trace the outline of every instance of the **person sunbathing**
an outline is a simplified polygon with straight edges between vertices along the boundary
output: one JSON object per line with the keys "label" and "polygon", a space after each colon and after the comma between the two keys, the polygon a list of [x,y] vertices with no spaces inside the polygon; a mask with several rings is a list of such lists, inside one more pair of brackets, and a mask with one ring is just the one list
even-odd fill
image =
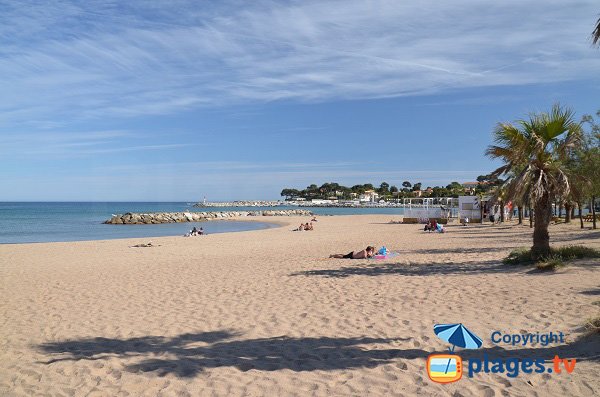
{"label": "person sunbathing", "polygon": [[353,251],[347,254],[333,254],[328,258],[347,259],[364,259],[373,257],[375,253],[375,249],[373,246],[369,246],[365,249],[360,251]]}

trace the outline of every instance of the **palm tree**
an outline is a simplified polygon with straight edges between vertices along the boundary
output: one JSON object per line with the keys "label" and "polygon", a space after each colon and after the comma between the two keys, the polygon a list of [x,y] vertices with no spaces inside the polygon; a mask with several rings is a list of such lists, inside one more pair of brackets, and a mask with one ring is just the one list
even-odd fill
{"label": "palm tree", "polygon": [[597,22],[594,30],[592,33],[592,41],[594,45],[598,44],[600,41],[600,17]]}
{"label": "palm tree", "polygon": [[485,153],[490,157],[500,159],[505,163],[492,173],[497,176],[506,175],[507,196],[517,201],[533,203],[535,217],[534,222],[533,245],[531,251],[532,257],[538,258],[550,255],[550,243],[548,229],[551,218],[551,204],[557,197],[562,199],[568,195],[570,190],[569,177],[564,164],[570,152],[580,141],[581,129],[580,123],[574,121],[574,113],[569,109],[565,109],[556,103],[549,113],[532,113],[527,120],[519,120],[515,124],[499,123],[494,131],[495,145],[490,145]]}

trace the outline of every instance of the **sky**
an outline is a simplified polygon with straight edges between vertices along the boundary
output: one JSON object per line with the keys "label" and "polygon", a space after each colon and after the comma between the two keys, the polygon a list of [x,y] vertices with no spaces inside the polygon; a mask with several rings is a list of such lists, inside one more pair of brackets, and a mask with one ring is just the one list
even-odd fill
{"label": "sky", "polygon": [[429,1],[182,1],[20,1],[0,0],[0,201],[184,201],[248,199],[277,199],[283,187],[302,189],[312,183],[336,182],[347,185],[384,182],[399,186],[406,180],[428,186],[470,181],[499,165],[484,156],[495,124],[526,117],[528,113],[547,110],[556,102],[572,107],[578,117],[600,110],[600,49],[591,46],[590,34],[600,13],[600,4],[594,0],[487,1],[481,0]]}

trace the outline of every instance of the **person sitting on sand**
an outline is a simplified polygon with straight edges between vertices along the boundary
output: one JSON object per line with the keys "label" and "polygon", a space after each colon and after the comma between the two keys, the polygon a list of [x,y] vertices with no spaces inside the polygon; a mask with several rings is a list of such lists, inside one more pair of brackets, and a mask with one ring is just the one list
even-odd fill
{"label": "person sitting on sand", "polygon": [[205,234],[203,229],[201,226],[200,229],[197,231],[198,235],[203,235]]}
{"label": "person sitting on sand", "polygon": [[196,236],[198,235],[198,231],[196,227],[193,227],[193,228],[190,233],[191,236]]}
{"label": "person sitting on sand", "polygon": [[304,229],[304,224],[301,223],[299,227],[293,230],[294,231],[303,231]]}
{"label": "person sitting on sand", "polygon": [[438,227],[437,219],[436,221],[435,219],[431,221],[431,231],[436,231]]}
{"label": "person sitting on sand", "polygon": [[424,227],[424,231],[429,232],[431,232],[433,230],[432,227],[430,220],[429,222],[428,220]]}
{"label": "person sitting on sand", "polygon": [[353,251],[347,254],[333,254],[328,258],[347,259],[364,259],[373,257],[375,253],[375,249],[373,246],[369,246],[365,249],[360,251]]}
{"label": "person sitting on sand", "polygon": [[308,222],[305,227],[306,227],[306,230],[312,230],[310,231],[314,230],[312,222],[309,224]]}

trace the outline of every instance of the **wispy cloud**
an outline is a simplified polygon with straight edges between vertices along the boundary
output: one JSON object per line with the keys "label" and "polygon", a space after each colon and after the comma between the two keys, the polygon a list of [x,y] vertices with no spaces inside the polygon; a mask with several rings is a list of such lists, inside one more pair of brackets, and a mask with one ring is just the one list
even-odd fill
{"label": "wispy cloud", "polygon": [[431,0],[418,2],[382,1],[371,2],[347,1],[263,2],[226,2],[210,9],[196,2],[176,1],[147,3],[134,1],[121,6],[112,1],[31,3],[23,2],[0,5],[0,74],[3,80],[0,95],[0,123],[10,126],[19,123],[57,123],[65,114],[75,118],[116,117],[172,113],[184,109],[225,104],[283,100],[316,101],[422,95],[473,87],[530,84],[594,77],[600,67],[600,58],[586,40],[598,10],[595,1],[483,1],[461,0],[441,3]]}
{"label": "wispy cloud", "polygon": [[127,152],[152,151],[160,151],[178,149],[184,147],[192,147],[201,145],[197,143],[167,143],[139,145],[140,134],[117,130],[108,130],[106,131],[47,132],[39,133],[28,133],[8,135],[0,135],[0,155],[5,158],[16,156],[20,158],[31,156],[37,157],[42,155],[46,158],[86,157],[91,155]]}

